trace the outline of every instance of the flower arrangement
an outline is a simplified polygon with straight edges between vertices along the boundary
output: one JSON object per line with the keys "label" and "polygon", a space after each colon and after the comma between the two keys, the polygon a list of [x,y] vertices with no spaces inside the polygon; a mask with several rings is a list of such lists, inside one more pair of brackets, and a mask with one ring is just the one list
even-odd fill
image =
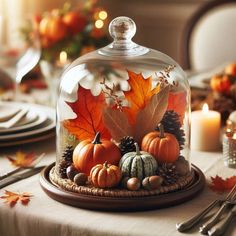
{"label": "flower arrangement", "polygon": [[107,12],[100,7],[96,7],[96,1],[90,0],[82,4],[72,7],[69,3],[65,3],[63,7],[59,9],[54,9],[48,12],[45,12],[40,15],[34,15],[21,30],[21,33],[25,41],[30,45],[38,38],[42,49],[42,59],[52,62],[59,58],[60,52],[65,51],[68,57],[72,59],[106,45],[109,41],[106,30],[107,28]]}

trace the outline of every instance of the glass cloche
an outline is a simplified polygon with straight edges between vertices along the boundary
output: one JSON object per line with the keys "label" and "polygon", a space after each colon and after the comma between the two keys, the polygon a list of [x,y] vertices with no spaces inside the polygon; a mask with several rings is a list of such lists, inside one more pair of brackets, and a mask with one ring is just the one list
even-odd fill
{"label": "glass cloche", "polygon": [[[190,108],[190,91],[188,82],[182,69],[175,61],[168,56],[158,51],[141,46],[133,42],[132,38],[136,32],[136,26],[133,20],[127,17],[117,17],[109,24],[109,32],[114,40],[110,45],[76,59],[62,75],[57,106],[57,155],[55,171],[58,178],[65,179],[75,186],[71,191],[78,185],[102,189],[112,189],[117,188],[135,192],[154,190],[163,186],[173,186],[181,179],[186,181],[191,172],[189,160]],[[168,190],[175,190],[174,186]]]}

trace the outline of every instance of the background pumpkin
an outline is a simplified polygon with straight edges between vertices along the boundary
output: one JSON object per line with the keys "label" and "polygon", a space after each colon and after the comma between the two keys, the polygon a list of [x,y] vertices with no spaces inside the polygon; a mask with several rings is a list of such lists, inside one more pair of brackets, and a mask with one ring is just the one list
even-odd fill
{"label": "background pumpkin", "polygon": [[136,177],[141,180],[146,177],[148,176],[155,175],[155,172],[157,168],[157,163],[154,157],[150,154],[146,152],[140,151],[137,143],[135,143],[136,148],[136,152],[129,152],[124,155],[121,159],[119,165],[120,168],[123,176],[132,177]]}
{"label": "background pumpkin", "polygon": [[151,132],[149,133],[143,138],[141,146],[143,150],[150,153],[155,157],[158,162],[165,162],[170,163],[175,162],[178,158],[180,150],[178,141],[174,135],[168,133],[164,133],[163,125],[159,123],[159,128],[160,132]]}
{"label": "background pumpkin", "polygon": [[228,75],[217,75],[212,77],[210,83],[212,90],[220,93],[229,94],[231,85],[231,83]]}
{"label": "background pumpkin", "polygon": [[120,170],[118,166],[112,165],[106,162],[102,165],[103,164],[99,164],[95,166],[91,169],[90,176],[92,182],[95,187],[104,188],[109,188],[114,187],[119,184],[122,175]]}
{"label": "background pumpkin", "polygon": [[67,28],[62,19],[60,16],[49,16],[42,19],[39,25],[39,31],[41,35],[41,36],[45,37],[50,40],[54,42],[56,42],[62,39],[66,36],[67,32]]}
{"label": "background pumpkin", "polygon": [[78,144],[74,150],[73,155],[73,161],[74,165],[79,171],[83,172],[88,175],[90,174],[90,170],[97,164],[102,164],[106,162],[106,161],[114,165],[118,165],[121,156],[119,148],[112,142],[108,140],[100,140],[100,133],[98,132],[95,137],[93,141],[89,139],[82,141]]}

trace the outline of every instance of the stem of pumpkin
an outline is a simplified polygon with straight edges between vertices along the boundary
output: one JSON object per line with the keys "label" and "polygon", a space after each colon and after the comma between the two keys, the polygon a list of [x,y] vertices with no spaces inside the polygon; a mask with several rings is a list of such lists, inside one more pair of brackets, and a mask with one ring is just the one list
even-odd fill
{"label": "stem of pumpkin", "polygon": [[100,132],[97,132],[93,141],[91,142],[94,144],[101,144],[100,137]]}
{"label": "stem of pumpkin", "polygon": [[136,149],[136,153],[137,155],[141,155],[139,147],[137,143],[135,142],[134,144]]}
{"label": "stem of pumpkin", "polygon": [[160,133],[160,136],[159,136],[161,139],[165,137],[164,132],[164,128],[162,124],[160,122],[158,125]]}
{"label": "stem of pumpkin", "polygon": [[108,167],[108,162],[106,160],[105,163],[103,165],[107,170]]}

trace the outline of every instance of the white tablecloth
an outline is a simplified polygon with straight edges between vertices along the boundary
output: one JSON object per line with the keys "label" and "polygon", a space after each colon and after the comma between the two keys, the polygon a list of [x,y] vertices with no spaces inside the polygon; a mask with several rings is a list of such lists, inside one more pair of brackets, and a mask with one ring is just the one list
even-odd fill
{"label": "white tablecloth", "polygon": [[[0,196],[5,190],[25,192],[26,191],[34,195],[27,207],[17,203],[12,209],[0,199],[0,236],[66,236],[89,235],[146,235],[171,236],[184,235],[176,231],[175,224],[184,220],[204,207],[217,197],[218,195],[210,190],[207,186],[202,193],[192,200],[180,205],[159,210],[128,213],[119,213],[97,212],[71,207],[55,201],[47,196],[40,187],[39,182],[39,175],[37,175],[11,185],[0,190]],[[192,152],[191,157],[192,162],[200,168],[205,174],[207,179],[211,176],[219,175],[226,177],[236,174],[236,170],[228,168],[223,165],[222,157],[222,153],[214,153]],[[49,164],[55,161],[55,144],[54,140],[47,141],[20,147],[22,150],[27,151],[32,150],[39,153],[47,152],[41,164]],[[0,150],[0,172],[4,172],[12,167],[4,156],[7,154],[12,154],[20,148],[8,148]],[[235,221],[234,220],[226,235],[236,235]],[[191,231],[191,235],[199,235],[198,227]]]}

